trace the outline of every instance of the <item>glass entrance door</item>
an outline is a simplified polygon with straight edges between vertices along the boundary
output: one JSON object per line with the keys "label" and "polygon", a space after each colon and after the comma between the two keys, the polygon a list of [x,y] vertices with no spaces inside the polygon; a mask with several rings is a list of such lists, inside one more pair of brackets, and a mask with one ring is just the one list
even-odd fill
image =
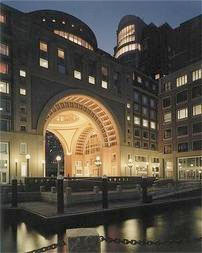
{"label": "glass entrance door", "polygon": [[8,143],[6,142],[0,142],[0,182],[1,184],[5,184],[9,182],[9,160]]}

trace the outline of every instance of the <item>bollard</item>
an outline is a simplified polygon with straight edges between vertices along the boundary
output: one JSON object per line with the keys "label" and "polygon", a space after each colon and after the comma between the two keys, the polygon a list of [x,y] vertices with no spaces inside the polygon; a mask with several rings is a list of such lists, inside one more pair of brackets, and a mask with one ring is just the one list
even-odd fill
{"label": "bollard", "polygon": [[63,184],[63,176],[59,175],[57,178],[57,211],[58,215],[60,213],[64,213],[64,199]]}
{"label": "bollard", "polygon": [[108,180],[107,176],[103,176],[102,179],[102,202],[103,208],[106,208],[107,210],[108,206]]}
{"label": "bollard", "polygon": [[86,253],[90,252],[93,253],[99,253],[101,252],[101,248],[99,235],[96,229],[90,228],[79,228],[77,229],[70,229],[66,231],[67,240],[66,242],[67,248],[67,252],[72,253],[81,253],[85,252]]}
{"label": "bollard", "polygon": [[51,193],[56,193],[56,187],[52,186],[51,189]]}
{"label": "bollard", "polygon": [[12,207],[17,207],[17,179],[12,179],[12,198],[11,203],[12,201]]}

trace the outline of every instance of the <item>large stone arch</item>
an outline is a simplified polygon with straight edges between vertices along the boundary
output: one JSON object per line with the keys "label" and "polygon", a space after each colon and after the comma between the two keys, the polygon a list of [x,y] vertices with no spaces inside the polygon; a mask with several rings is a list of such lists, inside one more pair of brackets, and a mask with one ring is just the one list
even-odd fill
{"label": "large stone arch", "polygon": [[[102,156],[103,162],[109,169],[111,162],[112,158],[110,156],[114,151],[117,156],[117,162],[116,171],[109,175],[120,175],[120,142],[121,144],[120,135],[120,127],[118,122],[114,114],[109,107],[100,97],[96,97],[88,92],[84,91],[72,90],[68,90],[67,92],[63,92],[53,97],[46,105],[42,111],[39,118],[37,126],[37,133],[41,135],[45,133],[48,128],[56,118],[56,116],[63,112],[68,112],[72,111],[81,114],[90,119],[91,123],[90,125],[80,129],[75,134],[71,136],[73,145],[69,143],[65,144],[65,138],[60,138],[60,134],[53,130],[51,131],[61,140],[63,148],[66,145],[63,149],[66,153],[66,164],[72,164],[72,159],[71,161],[70,156],[76,155],[81,157],[84,153],[84,148],[86,144],[87,137],[92,133],[94,128],[98,134],[99,132],[99,139],[101,144],[102,150]],[[103,169],[103,174],[108,174],[107,171]],[[68,174],[69,174],[71,168],[67,168]]]}

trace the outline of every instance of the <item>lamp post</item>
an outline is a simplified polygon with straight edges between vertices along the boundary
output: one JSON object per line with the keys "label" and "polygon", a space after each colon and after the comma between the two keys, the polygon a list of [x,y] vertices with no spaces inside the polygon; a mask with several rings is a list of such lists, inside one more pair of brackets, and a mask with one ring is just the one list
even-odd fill
{"label": "lamp post", "polygon": [[131,159],[128,160],[128,165],[130,173],[130,176],[132,176],[132,170],[131,172],[133,165],[133,160]]}
{"label": "lamp post", "polygon": [[42,160],[42,168],[44,177],[46,177],[46,171],[45,164],[45,160]]}
{"label": "lamp post", "polygon": [[30,154],[28,154],[26,155],[27,165],[27,177],[29,177],[29,161],[31,157]]}
{"label": "lamp post", "polygon": [[57,176],[61,175],[60,174],[60,166],[61,156],[58,155],[56,158],[57,164],[58,162],[57,171]]}
{"label": "lamp post", "polygon": [[100,176],[100,168],[102,164],[100,157],[101,156],[96,156],[95,165],[97,166],[98,172],[98,176]]}
{"label": "lamp post", "polygon": [[17,171],[18,163],[18,159],[15,159],[15,175],[17,179],[17,173],[18,175]]}

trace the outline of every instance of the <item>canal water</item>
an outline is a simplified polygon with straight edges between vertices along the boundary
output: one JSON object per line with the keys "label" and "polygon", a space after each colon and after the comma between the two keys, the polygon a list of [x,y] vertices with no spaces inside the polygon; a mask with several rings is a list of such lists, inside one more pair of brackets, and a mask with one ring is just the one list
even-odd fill
{"label": "canal water", "polygon": [[[100,235],[107,236],[114,238],[142,240],[156,240],[189,239],[202,237],[202,205],[189,203],[180,207],[162,211],[158,214],[158,210],[154,213],[149,211],[138,216],[127,219],[126,220],[112,221],[107,224],[97,225],[95,227]],[[43,232],[40,228],[40,231],[34,228],[22,221],[11,222],[7,219],[1,226],[1,252],[4,253],[25,252],[40,248],[58,242],[58,240],[64,239],[65,230],[51,233],[52,232]],[[107,252],[121,253],[152,252],[202,252],[202,246],[201,242],[189,242],[177,245],[173,244],[157,246],[136,246],[102,242],[101,245],[102,253]],[[63,247],[56,250],[46,252],[59,252],[66,253],[66,247]]]}

